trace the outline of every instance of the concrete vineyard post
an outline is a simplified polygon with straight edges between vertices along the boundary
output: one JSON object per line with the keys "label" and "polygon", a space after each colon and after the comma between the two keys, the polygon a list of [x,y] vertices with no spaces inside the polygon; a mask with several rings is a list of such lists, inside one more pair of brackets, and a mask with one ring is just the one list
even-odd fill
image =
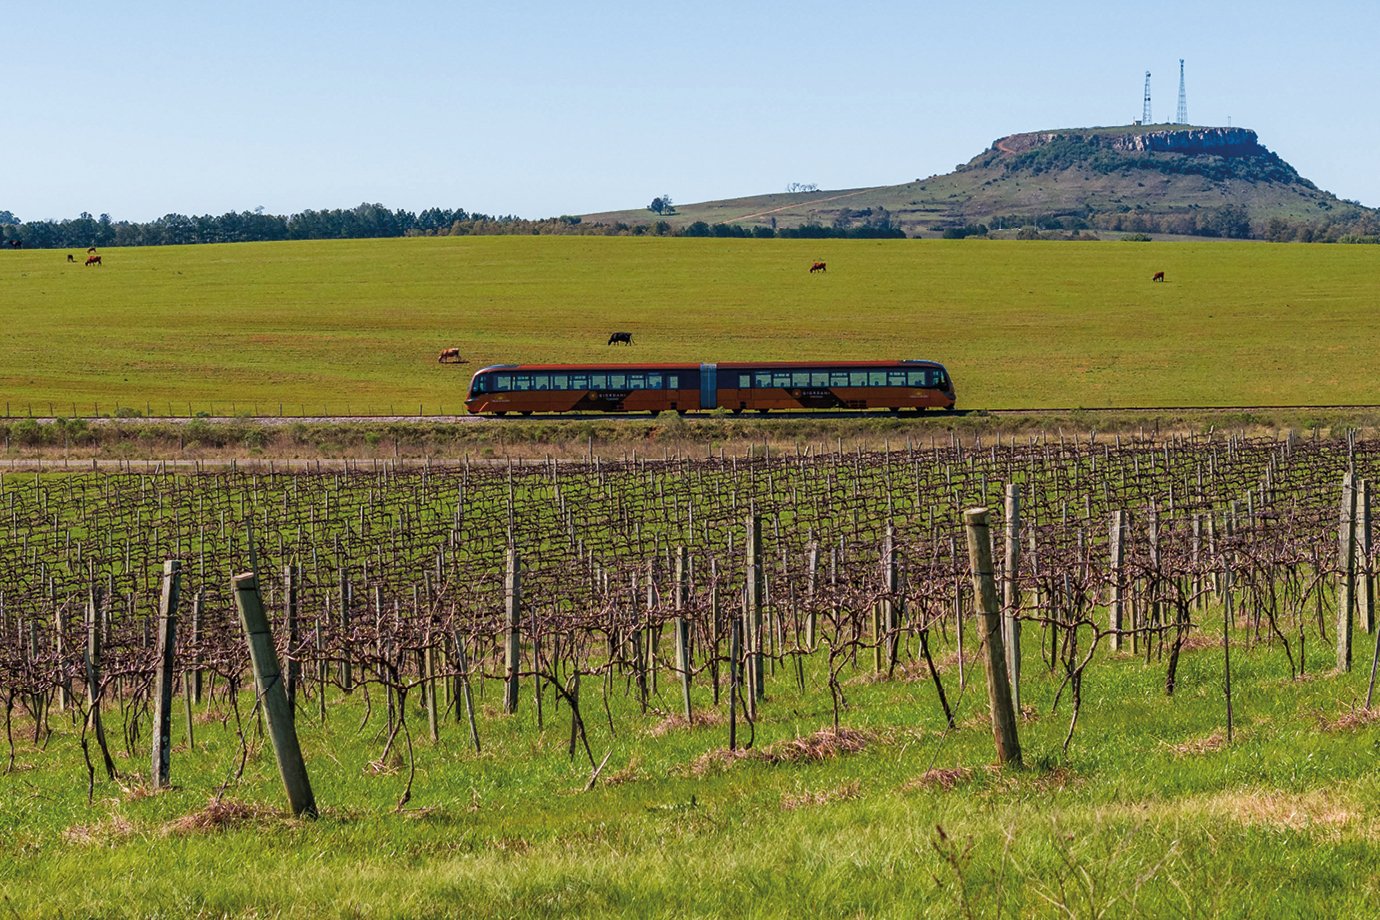
{"label": "concrete vineyard post", "polygon": [[762,557],[760,517],[751,512],[746,520],[746,557],[747,565],[746,598],[747,628],[746,643],[749,649],[748,681],[752,697],[760,702],[765,696],[762,639]]}
{"label": "concrete vineyard post", "polygon": [[235,599],[248,644],[258,695],[261,699],[278,768],[294,816],[317,818],[317,809],[291,713],[270,629],[255,574],[251,572],[233,577]]}
{"label": "concrete vineyard post", "polygon": [[505,608],[506,622],[504,711],[509,714],[517,713],[520,683],[520,627],[521,605],[521,567],[520,558],[515,548],[510,547],[507,552],[505,582]]}
{"label": "concrete vineyard post", "polygon": [[1110,535],[1110,570],[1112,582],[1109,609],[1110,648],[1114,651],[1120,650],[1123,644],[1122,635],[1124,624],[1122,573],[1124,557],[1124,539],[1126,535],[1126,511],[1118,510],[1113,513]]}
{"label": "concrete vineyard post", "polygon": [[1014,712],[1020,713],[1021,635],[1021,625],[1018,617],[1020,605],[1019,570],[1021,558],[1020,533],[1021,527],[1019,485],[1008,483],[1005,489],[1005,564],[1003,582],[1003,617],[1008,675],[1010,680]]}
{"label": "concrete vineyard post", "polygon": [[150,784],[155,790],[167,787],[170,777],[172,702],[174,683],[176,612],[180,583],[180,560],[166,560],[163,567],[162,590],[160,599],[156,657],[157,667],[155,679]]}
{"label": "concrete vineyard post", "polygon": [[676,551],[675,568],[675,603],[676,615],[674,620],[676,640],[676,664],[681,684],[684,714],[687,724],[692,723],[693,718],[691,699],[691,656],[689,622],[684,614],[687,590],[686,578],[688,565],[687,552],[685,546],[679,546]]}
{"label": "concrete vineyard post", "polygon": [[964,517],[973,587],[986,645],[985,667],[988,689],[989,709],[998,760],[1003,765],[1023,766],[1006,666],[1001,627],[1001,613],[993,571],[992,552],[987,508],[973,508],[964,511]]}
{"label": "concrete vineyard post", "polygon": [[1352,651],[1355,599],[1356,565],[1356,492],[1354,475],[1349,472],[1343,476],[1339,526],[1339,578],[1337,592],[1337,617],[1336,630],[1337,670],[1350,671],[1352,663]]}

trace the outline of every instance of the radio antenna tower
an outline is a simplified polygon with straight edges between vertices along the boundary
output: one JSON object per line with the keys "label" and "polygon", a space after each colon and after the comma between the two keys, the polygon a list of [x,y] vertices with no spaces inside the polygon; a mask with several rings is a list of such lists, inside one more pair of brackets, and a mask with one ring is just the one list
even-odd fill
{"label": "radio antenna tower", "polygon": [[1176,117],[1176,123],[1181,124],[1187,124],[1188,120],[1187,116],[1186,95],[1184,77],[1184,59],[1179,59],[1180,71],[1180,76],[1177,108]]}
{"label": "radio antenna tower", "polygon": [[1150,84],[1151,72],[1147,70],[1145,74],[1145,80],[1143,106],[1142,122],[1140,123],[1147,125],[1151,123],[1151,86]]}

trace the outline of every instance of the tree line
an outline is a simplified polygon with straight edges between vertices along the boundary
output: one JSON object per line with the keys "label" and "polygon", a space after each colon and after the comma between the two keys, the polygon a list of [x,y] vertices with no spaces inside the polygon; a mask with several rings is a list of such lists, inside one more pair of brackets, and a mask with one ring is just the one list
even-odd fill
{"label": "tree line", "polygon": [[401,209],[391,210],[379,204],[364,203],[351,209],[308,210],[283,217],[257,210],[191,216],[173,213],[148,222],[118,221],[105,214],[95,217],[85,211],[76,219],[23,221],[7,210],[0,210],[0,242],[17,242],[21,247],[49,249],[299,240],[349,239],[444,235],[604,235],[783,238],[860,238],[905,237],[905,232],[888,220],[872,221],[860,226],[823,226],[812,224],[794,228],[756,227],[698,221],[684,227],[673,227],[666,219],[643,223],[584,221],[581,217],[570,215],[538,219],[490,215],[461,209],[431,208],[416,213]]}

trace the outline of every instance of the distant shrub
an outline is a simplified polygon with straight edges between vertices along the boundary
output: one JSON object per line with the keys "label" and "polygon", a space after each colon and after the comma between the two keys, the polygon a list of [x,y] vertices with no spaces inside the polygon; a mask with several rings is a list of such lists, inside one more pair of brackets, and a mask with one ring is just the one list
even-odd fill
{"label": "distant shrub", "polygon": [[1153,239],[1148,235],[1144,233],[1133,233],[1122,237],[1123,241],[1140,242],[1149,242]]}

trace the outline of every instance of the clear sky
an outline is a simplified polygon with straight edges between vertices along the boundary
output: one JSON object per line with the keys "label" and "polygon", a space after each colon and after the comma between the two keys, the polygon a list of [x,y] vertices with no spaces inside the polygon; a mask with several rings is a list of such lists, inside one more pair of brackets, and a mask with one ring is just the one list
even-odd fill
{"label": "clear sky", "polygon": [[949,171],[1005,134],[1036,129],[1129,123],[1140,115],[1144,71],[1153,71],[1153,120],[1170,120],[1177,109],[1178,58],[1186,59],[1189,122],[1254,128],[1264,143],[1325,190],[1380,207],[1380,5],[1371,0],[1070,2],[838,2],[743,0],[688,3],[462,2],[255,0],[101,3],[0,0],[0,206],[25,220],[72,217],[83,211],[131,220],[256,208],[278,213],[372,202],[415,210],[435,206],[535,217],[643,206],[664,192],[680,203],[783,190],[792,181],[834,188],[889,184]]}

